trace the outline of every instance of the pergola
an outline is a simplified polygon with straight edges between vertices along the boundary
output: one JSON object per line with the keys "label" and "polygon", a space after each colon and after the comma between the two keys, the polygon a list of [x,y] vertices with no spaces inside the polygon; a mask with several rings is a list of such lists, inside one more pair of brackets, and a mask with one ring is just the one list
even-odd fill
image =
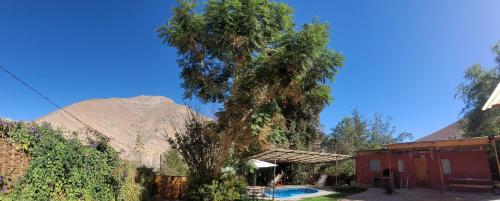
{"label": "pergola", "polygon": [[314,164],[329,163],[351,158],[353,156],[337,154],[305,151],[292,150],[282,149],[273,149],[253,156],[249,158],[263,161],[285,163],[293,163],[310,164]]}
{"label": "pergola", "polygon": [[[282,149],[271,149],[273,150],[266,151],[262,153],[255,155],[248,159],[254,159],[264,161],[273,162],[274,164],[279,163],[289,163],[312,164],[319,164],[330,163],[352,158],[352,156],[346,155],[337,154],[305,151],[292,150]],[[274,200],[274,196],[275,186],[273,182],[272,189],[272,200]],[[274,168],[274,177],[276,177],[276,167],[272,167]]]}

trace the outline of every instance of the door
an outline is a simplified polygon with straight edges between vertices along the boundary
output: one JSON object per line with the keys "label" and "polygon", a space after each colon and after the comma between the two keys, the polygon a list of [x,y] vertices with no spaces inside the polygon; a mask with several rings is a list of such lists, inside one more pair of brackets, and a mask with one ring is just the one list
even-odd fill
{"label": "door", "polygon": [[417,158],[414,158],[415,174],[416,179],[417,187],[429,187],[429,178],[428,174],[427,163],[426,159],[424,155],[421,156]]}

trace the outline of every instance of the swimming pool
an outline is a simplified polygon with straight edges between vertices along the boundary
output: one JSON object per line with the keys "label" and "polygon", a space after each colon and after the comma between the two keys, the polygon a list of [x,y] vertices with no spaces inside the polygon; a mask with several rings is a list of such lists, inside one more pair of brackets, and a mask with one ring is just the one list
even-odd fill
{"label": "swimming pool", "polygon": [[[279,188],[275,189],[275,198],[289,198],[294,196],[308,194],[317,193],[320,191],[319,190],[311,188],[301,187],[292,187],[288,188]],[[267,189],[264,194],[266,195],[264,196],[272,197],[272,189]]]}

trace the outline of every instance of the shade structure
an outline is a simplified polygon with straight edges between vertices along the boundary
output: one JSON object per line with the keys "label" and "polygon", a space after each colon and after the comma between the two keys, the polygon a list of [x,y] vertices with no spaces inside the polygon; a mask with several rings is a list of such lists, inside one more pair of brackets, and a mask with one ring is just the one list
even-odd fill
{"label": "shade structure", "polygon": [[273,167],[277,166],[277,165],[263,161],[258,160],[254,159],[252,159],[248,161],[253,164],[255,167],[260,168],[264,168]]}
{"label": "shade structure", "polygon": [[270,162],[289,163],[313,164],[334,162],[337,161],[352,158],[352,156],[338,154],[328,153],[314,152],[293,150],[281,149],[274,149],[255,155],[249,158]]}
{"label": "shade structure", "polygon": [[483,110],[485,110],[495,108],[500,108],[500,83],[498,83],[497,86],[485,104],[482,109]]}

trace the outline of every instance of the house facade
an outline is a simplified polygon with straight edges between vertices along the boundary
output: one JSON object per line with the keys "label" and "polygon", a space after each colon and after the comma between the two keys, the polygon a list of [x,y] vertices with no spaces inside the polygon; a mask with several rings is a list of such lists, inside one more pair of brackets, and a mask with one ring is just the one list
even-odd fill
{"label": "house facade", "polygon": [[380,181],[391,181],[395,187],[422,188],[447,189],[452,180],[462,179],[491,181],[494,174],[498,174],[497,164],[491,164],[490,154],[494,154],[493,142],[500,139],[484,137],[479,138],[430,141],[423,141],[417,142],[387,145],[385,149],[377,150],[361,151],[357,153],[356,160],[356,168],[357,182],[359,186],[364,187],[380,186]]}

